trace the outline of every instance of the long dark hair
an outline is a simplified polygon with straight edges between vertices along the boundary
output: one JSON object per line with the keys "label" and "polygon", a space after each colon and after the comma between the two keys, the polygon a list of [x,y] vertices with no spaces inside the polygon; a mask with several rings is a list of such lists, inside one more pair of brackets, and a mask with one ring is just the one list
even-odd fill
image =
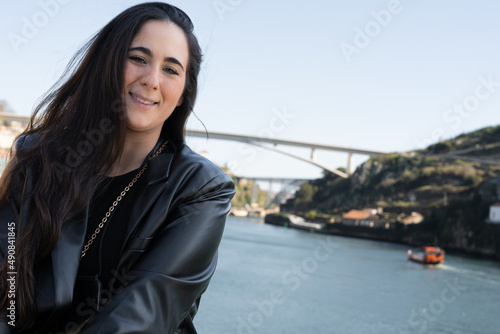
{"label": "long dark hair", "polygon": [[[133,6],[117,16],[89,40],[72,59],[59,81],[36,107],[27,129],[21,135],[31,139],[30,148],[22,150],[13,155],[0,180],[0,205],[5,205],[22,186],[28,169],[35,172],[32,193],[24,194],[32,203],[27,213],[28,217],[20,218],[29,223],[19,229],[16,242],[17,284],[16,298],[18,329],[29,328],[33,323],[35,308],[35,298],[34,265],[51,253],[59,237],[62,224],[85,208],[96,190],[121,156],[125,131],[122,95],[124,66],[130,44],[146,21],[156,20],[174,23],[184,31],[189,47],[189,56],[183,102],[166,121],[161,134],[176,142],[184,142],[185,122],[193,109],[197,93],[197,80],[202,56],[199,44],[193,32],[193,23],[182,10],[164,3],[152,2]],[[4,256],[0,272],[0,313],[5,312],[9,303],[6,284],[7,262]]]}

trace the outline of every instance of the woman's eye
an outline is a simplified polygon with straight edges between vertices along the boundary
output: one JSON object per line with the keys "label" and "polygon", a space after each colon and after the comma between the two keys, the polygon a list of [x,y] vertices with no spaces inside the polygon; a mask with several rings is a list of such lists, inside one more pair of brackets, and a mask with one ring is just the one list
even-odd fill
{"label": "woman's eye", "polygon": [[137,56],[131,56],[128,58],[138,63],[145,63],[145,62],[144,58]]}
{"label": "woman's eye", "polygon": [[167,67],[168,68],[164,68],[164,71],[168,73],[169,74],[178,75],[179,73],[175,70],[173,68]]}

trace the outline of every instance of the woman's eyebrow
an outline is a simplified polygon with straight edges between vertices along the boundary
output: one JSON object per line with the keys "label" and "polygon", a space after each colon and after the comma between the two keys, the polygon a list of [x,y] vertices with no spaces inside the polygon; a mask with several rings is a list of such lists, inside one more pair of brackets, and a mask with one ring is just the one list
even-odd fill
{"label": "woman's eyebrow", "polygon": [[[133,51],[140,51],[152,58],[152,53],[150,49],[143,47],[135,47],[133,48],[129,48],[128,52]],[[177,59],[173,57],[165,57],[164,60],[164,62],[169,62],[174,63],[180,66],[183,71],[185,70],[181,62]]]}
{"label": "woman's eyebrow", "polygon": [[144,47],[135,47],[133,48],[129,48],[128,52],[133,51],[140,51],[144,53],[150,57],[152,57],[152,53],[151,50]]}
{"label": "woman's eyebrow", "polygon": [[173,57],[166,57],[165,59],[164,57],[164,62],[169,62],[174,63],[180,66],[180,67],[184,72],[185,70],[181,62],[175,58]]}

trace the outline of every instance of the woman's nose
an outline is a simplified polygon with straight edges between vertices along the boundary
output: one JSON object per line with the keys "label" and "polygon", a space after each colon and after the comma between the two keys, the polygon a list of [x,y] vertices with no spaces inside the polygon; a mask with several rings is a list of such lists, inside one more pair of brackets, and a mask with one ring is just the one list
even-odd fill
{"label": "woman's nose", "polygon": [[144,74],[141,79],[141,85],[148,88],[149,89],[157,90],[159,87],[159,80],[158,75],[159,77],[159,71],[153,68],[149,68]]}

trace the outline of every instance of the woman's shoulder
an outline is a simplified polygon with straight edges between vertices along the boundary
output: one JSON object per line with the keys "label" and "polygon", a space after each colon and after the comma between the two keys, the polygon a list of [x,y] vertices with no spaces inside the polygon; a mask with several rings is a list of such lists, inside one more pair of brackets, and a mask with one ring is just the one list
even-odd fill
{"label": "woman's shoulder", "polygon": [[200,182],[208,182],[216,178],[220,182],[230,182],[232,185],[232,178],[220,167],[207,158],[194,151],[186,144],[182,142],[179,146],[174,159],[173,171],[178,170],[176,171],[181,172],[188,177],[195,177]]}
{"label": "woman's shoulder", "polygon": [[36,146],[40,140],[40,134],[21,134],[15,141],[13,146],[14,154],[17,152],[25,152],[30,150]]}

